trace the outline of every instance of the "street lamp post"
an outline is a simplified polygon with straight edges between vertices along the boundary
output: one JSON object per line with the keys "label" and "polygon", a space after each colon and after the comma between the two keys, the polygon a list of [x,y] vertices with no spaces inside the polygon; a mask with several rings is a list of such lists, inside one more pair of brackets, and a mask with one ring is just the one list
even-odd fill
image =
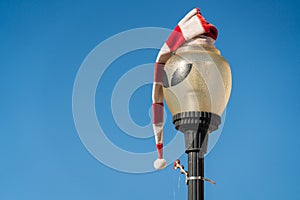
{"label": "street lamp post", "polygon": [[185,137],[185,142],[186,152],[188,155],[188,172],[187,176],[188,192],[188,200],[204,200],[204,154],[206,153],[208,141],[208,134],[213,131],[217,129],[220,122],[220,117],[214,114],[205,112],[185,112],[175,115],[173,118],[173,122],[177,130],[181,131]]}
{"label": "street lamp post", "polygon": [[[185,173],[188,187],[188,200],[204,200],[204,180],[208,180],[204,178],[204,156],[207,150],[209,134],[217,129],[221,122],[221,116],[228,102],[231,90],[231,71],[229,65],[212,43],[205,36],[186,43],[176,51],[172,57],[167,62],[164,68],[163,85],[163,92],[168,106],[173,116],[173,121],[175,128],[184,134],[186,152],[188,155],[188,171]],[[174,167],[180,167],[178,161]],[[181,170],[184,174],[182,167]]]}

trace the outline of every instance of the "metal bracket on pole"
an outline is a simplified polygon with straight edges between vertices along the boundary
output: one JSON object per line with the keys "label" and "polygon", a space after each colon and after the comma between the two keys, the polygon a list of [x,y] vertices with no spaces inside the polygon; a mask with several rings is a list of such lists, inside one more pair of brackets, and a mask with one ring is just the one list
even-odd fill
{"label": "metal bracket on pole", "polygon": [[174,163],[174,170],[179,169],[180,169],[180,172],[185,175],[186,179],[186,184],[188,184],[188,181],[197,180],[201,180],[209,182],[213,184],[215,184],[217,183],[213,181],[207,178],[206,178],[199,176],[193,176],[189,177],[187,171],[184,170],[184,166],[182,165],[180,165],[180,161],[178,158]]}
{"label": "metal bracket on pole", "polygon": [[192,177],[187,177],[187,181],[194,180],[201,180],[209,182],[213,184],[215,184],[217,183],[213,181],[207,178],[206,178],[199,176],[190,176]]}

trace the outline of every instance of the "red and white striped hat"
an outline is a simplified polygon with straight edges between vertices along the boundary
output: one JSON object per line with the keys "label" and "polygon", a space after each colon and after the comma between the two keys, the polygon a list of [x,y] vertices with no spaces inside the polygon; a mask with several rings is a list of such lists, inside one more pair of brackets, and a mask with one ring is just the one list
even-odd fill
{"label": "red and white striped hat", "polygon": [[156,60],[156,63],[154,69],[154,80],[152,94],[152,99],[153,121],[152,119],[154,134],[155,134],[156,146],[158,154],[158,159],[154,163],[154,167],[157,169],[162,169],[166,167],[166,162],[163,158],[163,138],[164,130],[163,132],[164,114],[164,99],[162,87],[164,65],[171,56],[173,52],[177,50],[181,46],[185,43],[189,41],[202,35],[206,36],[212,39],[213,41],[217,39],[218,33],[216,27],[211,24],[207,22],[200,12],[199,8],[194,8],[180,21],[171,34],[160,50]]}

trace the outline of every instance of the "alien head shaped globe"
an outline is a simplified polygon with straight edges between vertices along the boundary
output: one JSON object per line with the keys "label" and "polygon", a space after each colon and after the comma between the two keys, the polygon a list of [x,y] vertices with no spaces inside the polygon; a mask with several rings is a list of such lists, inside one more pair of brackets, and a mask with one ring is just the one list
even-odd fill
{"label": "alien head shaped globe", "polygon": [[215,48],[213,44],[186,44],[181,46],[167,62],[164,68],[163,83],[163,90],[167,105],[173,115],[180,113],[195,111],[198,112],[207,112],[216,114],[221,116],[227,104],[230,95],[232,82],[230,66],[224,58],[220,55],[220,51]]}

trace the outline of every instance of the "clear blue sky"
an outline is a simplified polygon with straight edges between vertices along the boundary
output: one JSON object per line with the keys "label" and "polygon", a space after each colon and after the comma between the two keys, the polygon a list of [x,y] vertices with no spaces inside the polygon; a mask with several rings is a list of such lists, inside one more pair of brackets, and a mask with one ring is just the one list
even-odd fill
{"label": "clear blue sky", "polygon": [[[232,95],[228,106],[226,122],[220,139],[214,149],[206,158],[206,175],[217,182],[216,187],[206,183],[206,199],[279,200],[283,199],[294,200],[300,199],[299,186],[300,170],[300,136],[299,132],[300,116],[300,75],[299,38],[300,28],[299,1],[291,0],[247,0],[165,1],[47,1],[4,1],[0,1],[0,53],[1,57],[0,74],[0,112],[0,199],[5,200],[95,200],[138,199],[149,200],[186,199],[186,189],[182,176],[178,185],[179,173],[170,167],[160,172],[141,174],[134,174],[119,172],[104,165],[94,158],[86,149],[81,142],[75,127],[72,114],[72,93],[74,81],[81,64],[90,51],[102,41],[113,35],[126,30],[139,27],[156,27],[173,28],[183,15],[195,6],[200,7],[205,17],[219,28],[220,35],[216,44],[231,65],[233,78]],[[110,102],[113,86],[121,75],[136,65],[154,61],[158,50],[146,50],[131,53],[124,56],[111,65],[98,88],[96,98],[99,118],[104,118],[102,122],[110,140],[125,149],[135,152],[155,151],[153,138],[140,140],[126,135],[114,124],[110,108]],[[151,86],[147,85],[134,92],[130,108],[133,118],[141,125],[149,123],[148,110],[151,103]],[[169,119],[166,131],[166,142],[170,141],[175,132]]]}

